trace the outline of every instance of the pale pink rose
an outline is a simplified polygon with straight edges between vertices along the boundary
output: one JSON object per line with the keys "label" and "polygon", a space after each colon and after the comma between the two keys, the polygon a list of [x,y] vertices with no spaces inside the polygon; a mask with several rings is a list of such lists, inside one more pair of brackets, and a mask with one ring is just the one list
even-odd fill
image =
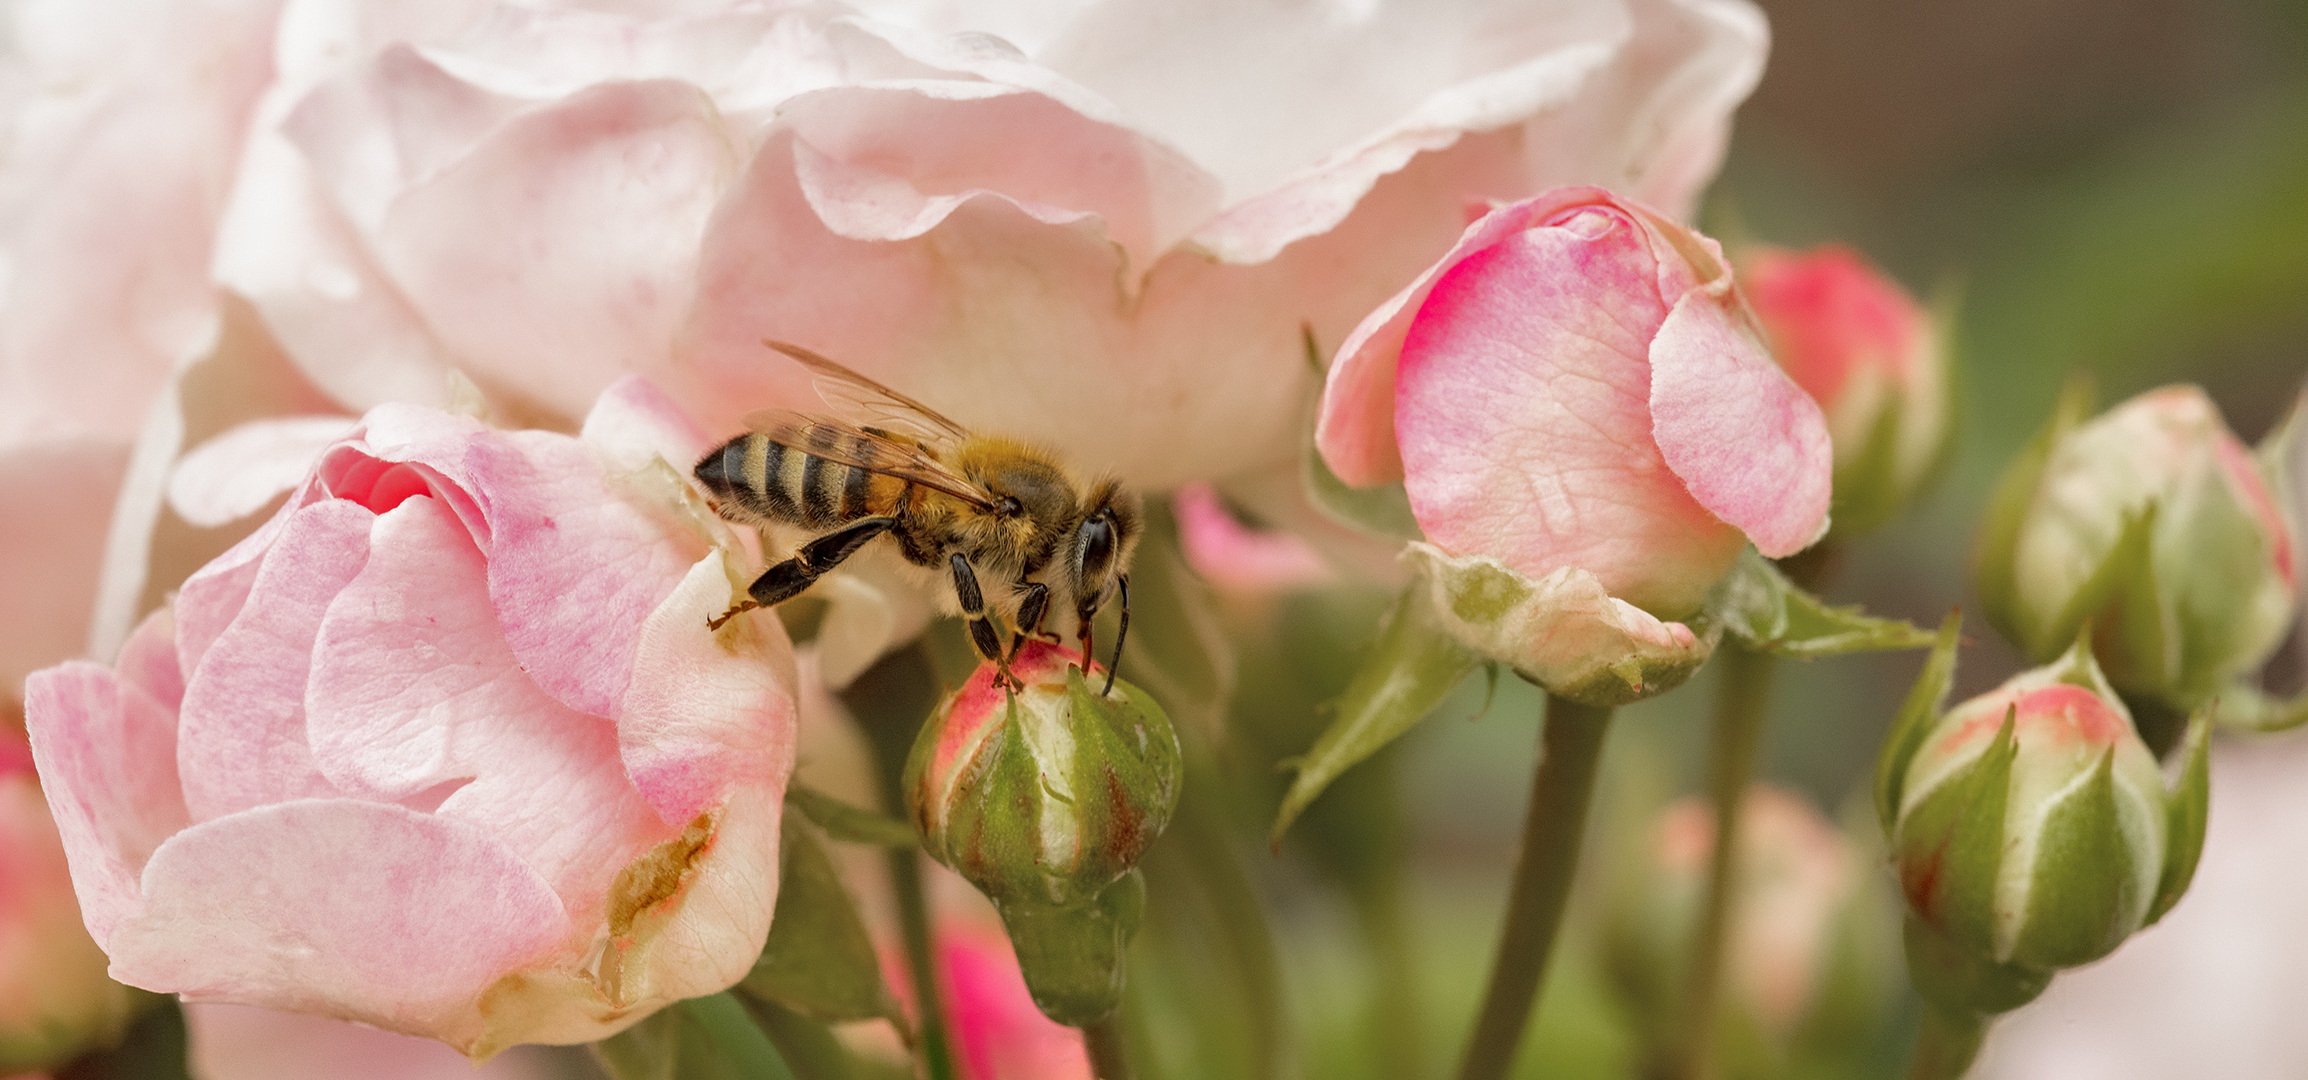
{"label": "pale pink rose", "polygon": [[517,1042],[580,1042],[607,1036],[671,1000],[719,991],[744,975],[762,945],[776,892],[776,825],[794,740],[791,649],[773,618],[749,617],[714,635],[704,621],[729,605],[737,574],[684,507],[676,467],[702,451],[704,438],[647,385],[627,380],[602,397],[582,437],[503,430],[417,406],[380,406],[331,447],[271,521],[186,581],[174,604],[139,627],[113,669],[79,661],[36,674],[28,684],[27,722],[91,935],[111,954],[113,977],[154,991],[338,1017],[438,1039],[479,1058]]}
{"label": "pale pink rose", "polygon": [[0,721],[0,1075],[63,1063],[86,1049],[117,1038],[128,1016],[127,990],[105,976],[105,957],[83,928],[59,836],[34,775],[32,757],[22,738]]}
{"label": "pale pink rose", "polygon": [[1766,29],[1745,0],[1578,0],[1495,11],[1388,0],[1347,10],[1278,3],[951,4],[924,0],[545,7],[481,0],[288,0],[271,47],[252,68],[263,82],[216,239],[216,280],[250,301],[299,366],[347,406],[438,398],[441,373],[454,365],[500,397],[568,418],[622,372],[646,371],[717,431],[764,404],[816,405],[804,373],[761,348],[765,335],[808,345],[980,427],[1031,437],[1151,488],[1289,457],[1288,414],[1307,389],[1301,328],[1329,342],[1451,242],[1468,201],[1513,197],[1564,182],[1610,183],[1685,208],[1719,160],[1730,112],[1759,76]]}
{"label": "pale pink rose", "polygon": [[1529,581],[1567,569],[1590,575],[1609,596],[1662,619],[1688,616],[1748,542],[1773,558],[1805,548],[1826,529],[1831,462],[1828,433],[1819,409],[1773,362],[1752,325],[1716,244],[1643,205],[1596,188],[1565,188],[1495,210],[1470,227],[1447,256],[1372,314],[1349,336],[1329,374],[1316,441],[1328,464],[1345,481],[1364,486],[1402,479],[1414,514],[1430,543],[1451,558],[1490,558]]}
{"label": "pale pink rose", "polygon": [[[1829,244],[1802,253],[1763,247],[1742,256],[1740,283],[1781,367],[1823,407],[1834,445],[1837,528],[1879,524],[1908,499],[1938,459],[1948,433],[1947,358],[1936,323],[1907,292],[1848,247]],[[1889,442],[1879,449],[1872,444],[1879,437]]]}
{"label": "pale pink rose", "polygon": [[189,1072],[199,1080],[306,1080],[324,1074],[331,1080],[548,1080],[557,1075],[537,1048],[517,1048],[478,1065],[438,1042],[391,1033],[354,1023],[303,1014],[217,1003],[189,1003],[184,1006]]}

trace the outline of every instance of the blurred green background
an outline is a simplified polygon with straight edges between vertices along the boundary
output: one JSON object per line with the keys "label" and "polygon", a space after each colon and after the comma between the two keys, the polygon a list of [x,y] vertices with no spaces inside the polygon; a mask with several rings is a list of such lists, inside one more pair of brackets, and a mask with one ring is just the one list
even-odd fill
{"label": "blurred green background", "polygon": [[[1861,249],[1921,297],[1958,306],[1957,443],[1942,481],[1895,527],[1857,542],[1824,592],[1929,626],[1954,604],[1972,605],[1966,574],[1971,529],[1997,472],[2045,415],[2069,372],[2091,373],[2103,405],[2168,381],[2202,383],[2248,442],[2272,427],[2308,372],[2308,4],[2283,0],[1938,0],[1932,3],[1765,0],[1775,46],[1759,90],[1740,113],[1729,160],[1705,207],[1704,226],[1718,236],[1799,246],[1837,239]],[[1303,851],[1250,862],[1271,896],[1303,1073],[1323,1077],[1401,1077],[1381,1053],[1382,1031],[1408,1010],[1432,1077],[1450,1074],[1487,969],[1534,751],[1539,696],[1509,678],[1486,705],[1479,677],[1381,763],[1407,805],[1412,978],[1372,960],[1357,931],[1356,906],[1317,886]],[[1899,653],[1784,666],[1759,777],[1804,792],[1832,813],[1863,785],[1878,741],[1921,658]],[[1696,790],[1713,682],[1705,673],[1685,689],[1622,711],[1606,768],[1588,870],[1665,798]],[[1590,872],[1518,1076],[1635,1076],[1631,1039],[1600,984],[1593,953],[1598,873]],[[1959,670],[1959,697],[2001,682],[2019,660],[1975,617]],[[1875,1059],[1835,1075],[1899,1076],[1905,1033],[1893,1029]],[[2297,642],[2280,653],[2269,680],[2286,686],[2300,679]]]}

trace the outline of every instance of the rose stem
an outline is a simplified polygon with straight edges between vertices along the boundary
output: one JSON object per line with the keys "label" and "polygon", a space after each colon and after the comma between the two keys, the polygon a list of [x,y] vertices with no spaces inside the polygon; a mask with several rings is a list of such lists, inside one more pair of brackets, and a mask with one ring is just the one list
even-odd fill
{"label": "rose stem", "polygon": [[1671,1074],[1685,1080],[1702,1080],[1712,1072],[1710,1061],[1726,944],[1736,901],[1737,850],[1744,793],[1749,784],[1765,720],[1775,659],[1769,654],[1729,642],[1719,655],[1722,670],[1710,750],[1709,791],[1715,827],[1706,883],[1685,990],[1682,1030],[1686,1033]]}
{"label": "rose stem", "polygon": [[1522,842],[1490,982],[1459,1074],[1460,1080],[1499,1080],[1508,1073],[1529,1017],[1562,915],[1576,867],[1595,771],[1612,709],[1578,704],[1550,693]]}
{"label": "rose stem", "polygon": [[1081,1027],[1091,1062],[1095,1080],[1131,1080],[1133,1074],[1129,1065],[1117,1013]]}
{"label": "rose stem", "polygon": [[[918,645],[893,652],[860,675],[840,697],[859,722],[873,748],[884,806],[904,813],[903,772],[915,738],[939,697],[935,673],[925,649]],[[887,848],[885,855],[917,1008],[915,1049],[929,1080],[954,1080],[955,1070],[947,1035],[931,940],[931,926],[918,848]]]}
{"label": "rose stem", "polygon": [[1959,1080],[1968,1070],[1984,1040],[1986,1024],[1983,1018],[1976,1016],[1952,1016],[1938,1008],[1926,1004],[1907,1080]]}

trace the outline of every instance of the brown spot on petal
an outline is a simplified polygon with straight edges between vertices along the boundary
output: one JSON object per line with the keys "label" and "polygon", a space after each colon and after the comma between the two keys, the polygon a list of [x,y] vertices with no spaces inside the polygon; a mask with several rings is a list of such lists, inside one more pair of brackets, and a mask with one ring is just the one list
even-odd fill
{"label": "brown spot on petal", "polygon": [[719,813],[710,810],[693,820],[680,836],[660,844],[623,867],[609,890],[607,912],[609,939],[604,948],[595,981],[602,994],[612,1003],[627,1004],[622,985],[622,970],[625,954],[637,944],[637,926],[646,931],[653,915],[662,914],[685,892],[699,861],[712,850]]}

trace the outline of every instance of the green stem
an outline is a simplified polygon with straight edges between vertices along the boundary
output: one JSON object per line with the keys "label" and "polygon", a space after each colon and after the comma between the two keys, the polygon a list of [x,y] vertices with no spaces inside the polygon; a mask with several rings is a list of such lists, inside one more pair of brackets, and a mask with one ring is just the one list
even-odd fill
{"label": "green stem", "polygon": [[1568,897],[1577,863],[1594,776],[1612,710],[1579,704],[1550,694],[1520,853],[1489,986],[1459,1074],[1460,1080],[1498,1080],[1505,1076],[1520,1045]]}
{"label": "green stem", "polygon": [[1703,1080],[1711,1073],[1710,1060],[1727,943],[1735,912],[1741,811],[1760,743],[1775,664],[1772,655],[1727,642],[1719,656],[1722,672],[1710,752],[1709,795],[1716,825],[1706,885],[1685,988],[1682,1030],[1685,1034],[1672,1074],[1685,1080]]}
{"label": "green stem", "polygon": [[1083,1027],[1085,1042],[1096,1080],[1131,1080],[1132,1073],[1125,1050],[1125,1043],[1117,1015],[1110,1015],[1105,1018]]}
{"label": "green stem", "polygon": [[1404,1080],[1415,1080],[1428,1074],[1416,958],[1406,915],[1401,875],[1391,874],[1372,879],[1354,892],[1355,909],[1377,971],[1377,984],[1371,1005],[1371,1031],[1383,1075]]}
{"label": "green stem", "polygon": [[1986,1018],[1971,1015],[1951,1016],[1939,1009],[1926,1005],[1908,1073],[1908,1080],[1959,1080],[1969,1069],[1983,1043],[1986,1031]]}
{"label": "green stem", "polygon": [[[873,749],[884,807],[902,813],[906,804],[903,783],[904,768],[913,743],[940,693],[929,659],[921,644],[888,655],[858,677],[842,695],[845,705],[857,719]],[[956,1073],[947,1032],[932,942],[930,916],[918,848],[888,848],[885,855],[916,1005],[916,1038],[914,1048],[928,1080],[954,1080]]]}

